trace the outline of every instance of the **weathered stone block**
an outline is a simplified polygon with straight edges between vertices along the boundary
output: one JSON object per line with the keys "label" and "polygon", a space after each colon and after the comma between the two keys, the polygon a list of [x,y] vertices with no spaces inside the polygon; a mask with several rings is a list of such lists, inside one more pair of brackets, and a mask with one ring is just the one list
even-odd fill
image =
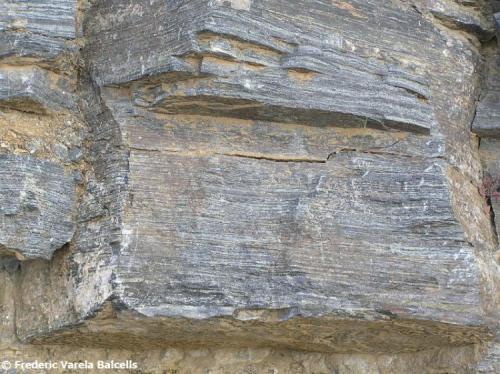
{"label": "weathered stone block", "polygon": [[49,112],[76,112],[77,108],[74,95],[73,88],[67,80],[60,76],[36,67],[18,68],[7,67],[5,68],[0,68],[0,106],[18,109],[24,111],[45,114]]}
{"label": "weathered stone block", "polygon": [[[481,151],[470,130],[479,97],[474,129],[495,128],[497,82],[493,19],[484,0],[359,1],[203,0],[11,1],[0,3],[0,105],[8,108],[2,116],[0,175],[0,216],[4,223],[0,236],[2,252],[33,260],[19,263],[7,256],[0,263],[2,309],[6,316],[0,327],[2,341],[30,343],[19,348],[47,357],[46,344],[130,350],[146,361],[139,348],[159,352],[167,347],[211,348],[223,355],[228,346],[258,352],[271,346],[277,349],[350,354],[337,362],[313,366],[310,352],[300,365],[279,366],[281,372],[335,371],[344,372],[446,370],[468,374],[484,354],[479,370],[495,370],[496,346],[484,353],[498,325],[498,270],[492,256],[498,245],[491,212],[491,188],[482,196],[481,177],[498,169],[496,141],[481,139]],[[480,73],[486,71],[488,78],[480,95]],[[326,362],[328,355],[313,353]],[[361,360],[355,353],[371,354]]]}
{"label": "weathered stone block", "polygon": [[472,126],[474,132],[483,137],[491,137],[500,138],[500,91],[487,91],[481,99],[478,105],[475,119]]}
{"label": "weathered stone block", "polygon": [[[226,346],[265,345],[328,352],[408,352],[445,345],[458,346],[490,339],[480,299],[480,269],[473,251],[453,213],[447,183],[445,162],[434,159],[354,152],[339,152],[326,161],[300,162],[258,159],[242,156],[132,150],[129,159],[128,192],[117,240],[120,246],[108,254],[109,262],[88,262],[89,267],[80,261],[91,253],[76,257],[75,277],[90,277],[75,286],[87,297],[100,296],[87,301],[92,308],[80,328],[43,330],[29,318],[18,319],[18,336],[38,344],[76,344],[88,346],[132,348],[136,344],[158,348],[168,344]],[[103,220],[93,238],[97,241],[105,241],[106,225]]]}
{"label": "weathered stone block", "polygon": [[0,58],[21,58],[29,60],[53,60],[65,54],[71,53],[76,50],[68,41],[75,39],[76,33],[76,0],[29,0],[25,1],[13,0],[3,0],[0,4]]}
{"label": "weathered stone block", "polygon": [[434,17],[435,17],[448,27],[459,30],[465,30],[477,36],[483,41],[487,41],[491,39],[495,32],[495,24],[493,18],[489,15],[490,5],[487,0],[426,0],[421,1]]}
{"label": "weathered stone block", "polygon": [[471,324],[480,323],[478,272],[470,247],[465,241],[460,225],[454,220],[442,162],[341,152],[324,163],[295,163],[220,156],[206,157],[133,151],[130,158],[130,201],[124,218],[122,250],[118,258],[116,280],[122,301],[130,307],[148,315],[190,315],[201,318],[217,315],[231,315],[240,309],[274,309],[289,308],[299,315],[306,316],[337,314],[397,315],[401,318],[434,319],[452,323]]}
{"label": "weathered stone block", "polygon": [[0,238],[0,247],[2,254],[14,254],[21,259],[33,259],[37,258],[50,259],[53,253],[71,240],[75,229],[74,217],[76,205],[76,199],[75,186],[71,176],[66,175],[63,168],[52,163],[38,160],[27,156],[0,155],[0,217],[1,221]]}
{"label": "weathered stone block", "polygon": [[[286,5],[255,0],[243,7],[229,3],[208,1],[154,2],[150,5],[145,2],[111,2],[97,5],[91,13],[98,22],[90,22],[86,28],[91,40],[89,51],[95,78],[102,85],[121,84],[141,79],[132,90],[136,104],[167,113],[188,113],[308,124],[318,126],[371,127],[386,129],[400,129],[427,133],[434,123],[428,80],[417,64],[410,63],[404,67],[381,53],[372,24],[360,21],[375,16],[390,20],[384,43],[397,43],[397,53],[409,55],[417,61],[423,57],[414,34],[431,40],[430,45],[440,43],[437,32],[413,10],[397,9],[401,22],[392,17],[397,8],[389,4],[379,5],[356,2],[347,10],[341,3],[323,1],[312,4],[297,2]],[[119,20],[121,29],[120,34],[110,31]],[[135,32],[139,24],[145,33]],[[361,34],[366,41],[359,42]]]}

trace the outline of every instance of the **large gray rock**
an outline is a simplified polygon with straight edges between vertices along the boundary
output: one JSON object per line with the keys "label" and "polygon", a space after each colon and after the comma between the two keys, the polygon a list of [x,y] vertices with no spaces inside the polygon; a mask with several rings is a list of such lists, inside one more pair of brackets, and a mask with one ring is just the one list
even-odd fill
{"label": "large gray rock", "polygon": [[[50,259],[55,251],[71,241],[76,228],[77,194],[72,170],[62,164],[65,157],[58,151],[67,148],[59,141],[64,140],[70,143],[75,137],[72,130],[78,111],[74,94],[75,88],[75,73],[73,66],[77,49],[74,43],[76,36],[76,1],[27,1],[7,0],[0,2],[0,123],[1,169],[0,187],[2,191],[0,208],[3,225],[0,231],[0,245],[3,254],[12,253],[23,259]],[[52,134],[59,131],[57,137]]]}
{"label": "large gray rock", "polygon": [[[0,47],[0,102],[8,128],[0,142],[5,162],[0,181],[9,188],[1,205],[9,222],[7,253],[35,253],[31,262],[2,258],[0,295],[6,318],[0,326],[0,337],[16,348],[5,350],[6,357],[33,352],[33,357],[46,357],[46,346],[77,346],[87,353],[96,348],[128,350],[147,361],[138,348],[160,353],[166,346],[248,350],[253,358],[263,349],[315,351],[324,363],[333,352],[351,355],[325,366],[315,366],[309,352],[306,367],[286,367],[282,372],[408,372],[437,370],[464,373],[495,368],[500,297],[498,268],[494,255],[498,243],[491,211],[492,189],[481,184],[485,172],[497,170],[496,141],[481,140],[481,152],[469,129],[484,127],[484,118],[494,118],[495,101],[482,99],[499,89],[492,74],[480,93],[484,58],[491,71],[496,48],[492,13],[483,0],[395,1],[168,0],[9,2],[0,4],[0,38],[9,41]],[[84,124],[86,137],[59,135],[79,121]],[[31,152],[30,137],[49,144],[50,151]],[[16,231],[23,222],[37,227],[23,236]],[[18,180],[37,181],[27,195]],[[192,356],[185,352],[184,370]]]}
{"label": "large gray rock", "polygon": [[116,281],[122,302],[129,307],[147,315],[181,316],[187,314],[200,319],[216,315],[232,315],[240,309],[290,309],[291,313],[304,316],[327,315],[390,315],[394,317],[425,319],[467,324],[480,323],[482,318],[478,291],[479,277],[471,247],[464,240],[462,230],[453,216],[445,177],[446,166],[440,161],[349,152],[332,155],[326,163],[284,162],[237,157],[164,154],[132,151],[130,158],[129,203],[124,217],[122,248],[117,260]]}
{"label": "large gray rock", "polygon": [[484,75],[483,89],[480,96],[476,111],[476,115],[472,124],[472,131],[481,136],[487,138],[500,138],[500,52],[498,48],[489,48],[485,50],[486,63]]}
{"label": "large gray rock", "polygon": [[64,169],[54,164],[23,156],[0,155],[0,216],[1,220],[0,241],[0,247],[2,254],[14,254],[21,259],[50,259],[55,251],[71,241],[75,230],[74,217],[76,205],[76,193],[73,179],[65,174]]}
{"label": "large gray rock", "polygon": [[[408,130],[427,133],[434,123],[427,78],[417,65],[403,66],[386,58],[381,51],[381,43],[373,24],[362,21],[374,16],[389,20],[383,43],[397,43],[402,46],[401,52],[417,58],[421,53],[417,36],[406,31],[411,29],[423,38],[437,38],[435,31],[414,10],[402,11],[394,6],[355,2],[347,8],[340,3],[326,1],[313,3],[295,2],[286,6],[261,1],[233,2],[204,1],[191,2],[132,2],[114,1],[96,5],[91,12],[87,28],[91,42],[88,48],[96,81],[104,85],[123,83],[151,76],[151,80],[133,85],[132,94],[137,105],[168,113],[187,113],[299,123],[321,126],[369,127]],[[113,28],[119,20],[121,32],[117,35]],[[400,11],[401,20],[391,16]],[[139,24],[143,32],[135,32]]]}
{"label": "large gray rock", "polygon": [[[0,4],[0,58],[9,59],[22,58],[28,60],[54,60],[58,58],[66,57],[76,49],[69,41],[76,38],[76,1],[72,0],[3,0]],[[52,66],[57,66],[62,62],[55,62]]]}
{"label": "large gray rock", "polygon": [[476,117],[473,124],[473,131],[479,135],[485,137],[489,137],[500,138],[500,111],[498,107],[500,102],[500,91],[488,90],[483,96],[478,104]]}
{"label": "large gray rock", "polygon": [[[451,122],[463,128],[470,125],[473,97],[453,102],[450,117],[441,115],[439,124],[434,115],[452,92],[463,95],[475,93],[478,80],[469,72],[480,56],[473,54],[461,60],[464,46],[453,42],[415,8],[398,3],[318,2],[312,5],[259,2],[117,2],[95,3],[89,10],[84,29],[88,42],[83,53],[90,75],[81,80],[83,111],[94,135],[86,157],[93,166],[81,204],[75,250],[68,259],[75,296],[75,315],[69,320],[46,311],[49,324],[32,324],[33,318],[25,317],[17,323],[19,336],[41,342],[59,343],[76,338],[92,345],[96,338],[90,331],[87,339],[77,331],[55,332],[62,326],[89,319],[87,327],[103,335],[98,344],[112,345],[124,322],[139,317],[137,339],[175,325],[180,337],[191,328],[174,320],[181,317],[199,320],[207,344],[220,338],[210,338],[211,318],[223,318],[235,324],[235,335],[250,337],[256,332],[240,320],[257,319],[265,330],[283,333],[277,321],[316,318],[323,328],[335,326],[346,316],[366,323],[391,319],[411,321],[409,331],[387,323],[388,334],[403,334],[397,344],[387,344],[382,350],[420,350],[430,336],[439,332],[448,343],[456,340],[454,324],[465,331],[460,345],[488,339],[488,321],[481,292],[484,267],[454,211],[451,183],[468,186],[467,176],[450,178],[451,162],[447,162],[446,139],[459,141],[452,127],[439,134]],[[109,322],[109,331],[92,318],[109,300],[118,316]],[[318,349],[337,351],[343,343],[352,350],[364,350],[347,339],[318,344]],[[472,226],[489,222],[486,213],[477,213]],[[411,333],[427,323],[430,327],[418,339]],[[384,23],[384,28],[366,21],[371,16]],[[365,337],[375,345],[381,343],[369,333]],[[269,338],[268,343],[285,344],[281,339]]]}
{"label": "large gray rock", "polygon": [[73,89],[68,81],[62,77],[40,68],[36,67],[18,68],[7,67],[5,68],[0,68],[0,106],[3,107],[13,108],[28,112],[32,112],[44,114],[48,112],[60,112],[71,111],[76,112],[77,108],[73,94]]}

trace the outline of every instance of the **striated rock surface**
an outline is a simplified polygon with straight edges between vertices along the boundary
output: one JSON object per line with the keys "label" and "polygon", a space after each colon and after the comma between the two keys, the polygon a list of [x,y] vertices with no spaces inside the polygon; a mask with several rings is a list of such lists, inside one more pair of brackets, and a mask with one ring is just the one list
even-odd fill
{"label": "striated rock surface", "polygon": [[[111,2],[103,6],[96,6],[90,14],[99,21],[89,23],[87,28],[90,40],[89,52],[96,81],[103,85],[131,83],[134,104],[164,113],[185,113],[308,124],[318,126],[366,127],[406,129],[426,133],[434,122],[427,79],[416,65],[405,68],[396,62],[384,58],[381,44],[397,40],[404,46],[395,52],[419,56],[417,36],[406,31],[413,28],[423,38],[433,38],[430,24],[418,25],[422,18],[414,11],[404,12],[402,21],[392,18],[396,11],[395,6],[357,2],[351,4],[325,1],[309,5],[299,1],[287,4],[253,1],[244,4],[212,1],[178,2]],[[364,20],[374,16],[376,11],[379,18],[388,20],[383,41],[379,38],[381,30]],[[113,28],[117,20],[124,26],[118,36]],[[142,47],[137,50],[124,48],[131,43]],[[138,25],[145,25],[144,33],[135,32]],[[166,42],[166,48],[154,48]]]}
{"label": "striated rock surface", "polygon": [[50,259],[54,251],[71,241],[75,228],[73,215],[75,206],[74,184],[71,178],[65,175],[62,168],[45,161],[38,161],[30,157],[0,155],[0,188],[1,192],[0,199],[2,227],[0,234],[0,247],[3,251],[12,252],[22,259],[30,259],[39,258]]}
{"label": "striated rock surface", "polygon": [[26,61],[40,60],[46,62],[48,67],[54,68],[60,64],[62,61],[77,50],[70,42],[75,39],[77,33],[76,24],[77,3],[73,0],[37,0],[31,1],[3,0],[0,6],[0,39],[2,43],[0,49],[0,57],[7,62],[15,62],[19,57]]}
{"label": "striated rock surface", "polygon": [[323,0],[319,1],[243,0],[81,0],[36,1],[6,0],[0,3],[0,304],[3,315],[0,325],[0,350],[5,361],[134,360],[136,372],[223,373],[496,373],[499,369],[500,280],[498,242],[500,202],[500,145],[497,24],[499,4],[480,0]]}

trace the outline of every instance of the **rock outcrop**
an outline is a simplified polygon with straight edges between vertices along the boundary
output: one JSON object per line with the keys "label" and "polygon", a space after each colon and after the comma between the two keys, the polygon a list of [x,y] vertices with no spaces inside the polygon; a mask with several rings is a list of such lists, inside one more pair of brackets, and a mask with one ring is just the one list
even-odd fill
{"label": "rock outcrop", "polygon": [[[499,4],[483,0],[326,0],[316,1],[246,0],[2,0],[0,14],[0,300],[3,316],[0,326],[0,348],[5,362],[121,361],[137,372],[346,373],[500,373],[500,255],[498,241],[500,206],[500,105],[498,24]],[[12,367],[22,373],[30,368]]]}

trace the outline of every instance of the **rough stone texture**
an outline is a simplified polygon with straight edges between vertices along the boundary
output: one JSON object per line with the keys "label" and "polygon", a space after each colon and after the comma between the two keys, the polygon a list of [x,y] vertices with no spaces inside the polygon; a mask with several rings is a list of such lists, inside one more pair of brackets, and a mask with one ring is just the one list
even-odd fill
{"label": "rough stone texture", "polygon": [[68,83],[61,79],[56,75],[52,74],[45,70],[37,68],[9,68],[7,69],[0,69],[0,105],[8,107],[12,107],[24,111],[29,111],[42,113],[48,110],[59,111],[66,109],[76,111],[76,104],[73,97],[68,92]]}
{"label": "rough stone texture", "polygon": [[[155,374],[174,373],[185,374],[224,373],[222,374],[283,373],[301,374],[306,373],[337,373],[341,374],[360,373],[374,374],[383,373],[446,373],[467,374],[475,371],[471,364],[477,356],[472,347],[462,347],[453,354],[445,349],[420,352],[416,354],[388,355],[334,354],[326,354],[264,348],[256,349],[238,348],[213,349],[207,348],[191,349],[173,348],[143,352],[120,350],[101,350],[58,346],[36,347],[27,351],[24,347],[16,346],[1,350],[5,359],[32,362],[39,360],[40,362],[64,360],[76,362],[85,357],[88,365],[92,364],[97,367],[98,360],[123,362],[130,360],[136,363],[140,370],[123,370],[115,372],[141,372]],[[89,368],[75,372],[93,372]],[[65,372],[62,370],[51,370],[51,372]]]}
{"label": "rough stone texture", "polygon": [[[485,207],[490,214],[490,218],[495,228],[496,234],[500,233],[500,141],[500,131],[498,110],[500,106],[500,83],[498,79],[500,55],[498,38],[500,27],[499,20],[500,2],[493,2],[492,6],[496,21],[497,37],[496,42],[489,43],[484,49],[485,63],[482,93],[477,107],[475,120],[472,125],[472,130],[481,136],[480,151],[481,159],[484,170],[483,179],[480,191],[486,202]],[[478,365],[478,372],[485,373],[495,373],[500,372],[500,330],[497,325],[495,331],[495,340],[487,346],[486,353]],[[496,261],[500,264],[500,248],[497,235]],[[499,307],[492,314],[498,320],[500,313]]]}
{"label": "rough stone texture", "polygon": [[[488,41],[492,36],[495,31],[495,27],[494,20],[489,12],[491,9],[491,4],[483,0],[428,0],[423,2],[428,8],[433,16],[434,16],[448,27],[459,30],[464,30],[476,35],[483,41]],[[495,3],[495,0],[490,3]]]}
{"label": "rough stone texture", "polygon": [[3,0],[0,4],[0,57],[8,62],[20,57],[27,60],[54,60],[72,52],[73,46],[68,41],[75,39],[76,35],[76,9],[77,5],[74,0],[22,0]]}
{"label": "rough stone texture", "polygon": [[[422,159],[346,152],[332,155],[326,163],[281,162],[233,157],[165,154],[132,151],[130,155],[130,200],[123,226],[124,240],[116,272],[121,297],[128,306],[148,315],[192,315],[197,318],[235,313],[237,309],[290,309],[286,314],[308,316],[339,313],[359,315],[375,313],[404,318],[438,320],[455,323],[474,324],[480,322],[477,267],[472,260],[472,248],[461,239],[462,230],[453,217],[442,162]],[[146,283],[151,296],[146,299],[143,292]],[[369,264],[363,271],[359,266],[368,260]]]}
{"label": "rough stone texture", "polygon": [[[427,133],[434,121],[429,101],[428,82],[416,65],[405,68],[384,59],[379,47],[380,42],[373,30],[374,25],[362,21],[374,16],[392,20],[386,24],[386,44],[397,39],[407,49],[398,53],[417,54],[418,37],[405,32],[406,28],[414,29],[423,38],[432,38],[430,24],[421,25],[417,12],[405,12],[401,21],[391,18],[396,10],[391,6],[361,2],[350,4],[352,17],[346,17],[350,8],[334,2],[317,2],[305,13],[306,4],[299,1],[283,6],[278,3],[272,7],[266,2],[254,1],[245,6],[206,1],[154,3],[111,1],[95,8],[97,22],[90,22],[88,28],[92,43],[90,50],[96,81],[102,84],[125,83],[143,77],[165,75],[158,83],[133,85],[132,92],[135,104],[168,113],[191,113],[231,117],[306,123],[317,126],[336,125],[354,127],[399,128]],[[132,42],[145,48],[132,53],[124,46]],[[118,36],[114,31],[113,25],[118,19],[124,26]],[[145,26],[144,34],[135,32],[137,25]],[[160,43],[167,43],[166,48],[154,48]],[[356,43],[362,34],[364,41]],[[322,37],[326,31],[330,35],[326,38]]]}
{"label": "rough stone texture", "polygon": [[9,0],[0,2],[0,249],[1,358],[12,360],[135,360],[139,372],[206,373],[499,373],[499,288],[498,224],[500,171],[497,15],[499,4],[480,0],[323,0],[319,1],[245,0],[84,0],[33,1]]}
{"label": "rough stone texture", "polygon": [[491,45],[486,51],[486,57],[487,61],[485,69],[484,87],[476,111],[476,115],[472,127],[473,131],[482,137],[491,138],[500,138],[500,114],[499,110],[500,94],[500,80],[499,76],[500,70],[500,56],[499,51],[496,45]]}
{"label": "rough stone texture", "polygon": [[64,173],[64,169],[46,161],[38,161],[30,157],[0,155],[0,215],[1,219],[0,242],[1,252],[10,252],[22,259],[28,259],[39,258],[50,259],[54,251],[71,241],[75,229],[74,220],[75,200],[74,181]]}

